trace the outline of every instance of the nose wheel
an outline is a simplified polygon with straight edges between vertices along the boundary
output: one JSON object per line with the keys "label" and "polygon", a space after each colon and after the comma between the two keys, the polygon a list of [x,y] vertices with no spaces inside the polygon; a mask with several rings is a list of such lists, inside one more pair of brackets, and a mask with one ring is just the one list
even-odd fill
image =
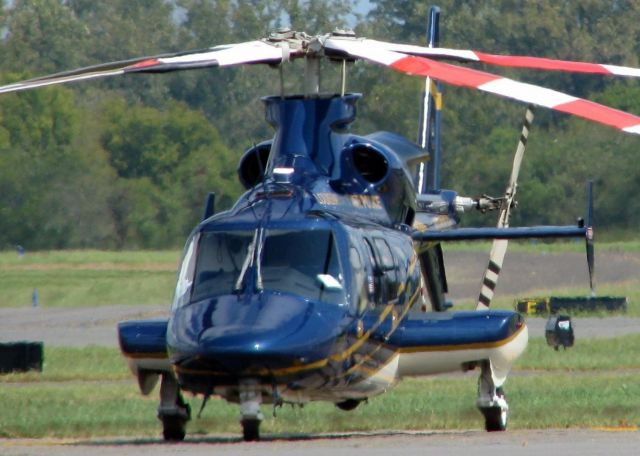
{"label": "nose wheel", "polygon": [[256,380],[251,379],[241,380],[239,387],[239,396],[241,412],[240,422],[242,427],[243,437],[243,441],[257,441],[260,439],[259,428],[260,424],[264,417],[260,409],[260,405],[262,400],[262,391],[260,383]]}
{"label": "nose wheel", "polygon": [[260,439],[259,428],[261,421],[262,420],[256,419],[246,418],[248,419],[242,419],[241,421],[243,436],[243,441],[257,441]]}
{"label": "nose wheel", "polygon": [[190,420],[191,414],[190,406],[185,402],[175,378],[172,374],[164,373],[162,377],[160,396],[161,401],[157,413],[158,419],[162,422],[163,430],[163,437],[165,441],[183,441],[186,435],[186,423]]}

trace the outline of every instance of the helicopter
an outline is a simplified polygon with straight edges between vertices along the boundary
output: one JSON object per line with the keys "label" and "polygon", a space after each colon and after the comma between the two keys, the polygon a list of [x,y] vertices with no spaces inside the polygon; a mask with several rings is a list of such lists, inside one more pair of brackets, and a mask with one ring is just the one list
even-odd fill
{"label": "helicopter", "polygon": [[[302,404],[312,401],[329,401],[346,412],[393,387],[401,378],[479,369],[477,405],[487,431],[505,431],[510,410],[503,387],[513,364],[526,348],[529,333],[523,317],[515,311],[489,309],[509,240],[528,238],[585,238],[591,283],[593,278],[592,196],[589,190],[587,220],[568,226],[509,227],[509,215],[515,204],[517,180],[533,116],[532,106],[527,107],[509,181],[504,197],[467,197],[439,187],[440,137],[442,84],[460,85],[581,117],[640,135],[640,117],[549,89],[446,63],[442,59],[562,71],[640,76],[639,69],[517,56],[502,56],[438,47],[439,9],[431,8],[427,47],[362,39],[349,30],[314,36],[282,29],[261,40],[217,46],[203,50],[113,62],[1,86],[0,94],[110,76],[261,64],[283,69],[289,60],[304,59],[304,93],[289,95],[283,93],[263,98],[267,121],[275,130],[274,136],[248,149],[239,160],[238,177],[247,190],[229,210],[216,212],[214,194],[207,195],[203,217],[187,239],[179,269],[169,318],[126,321],[118,324],[120,346],[143,394],[149,395],[160,382],[160,403],[157,410],[165,441],[183,441],[192,412],[182,394],[202,395],[204,407],[210,397],[217,396],[239,405],[243,440],[260,440],[261,404]],[[360,94],[346,92],[347,63],[362,60],[425,79],[418,143],[386,131],[357,136],[350,131]],[[446,274],[441,244],[447,241],[487,239],[494,240],[476,311],[448,311]],[[320,60],[333,60],[341,67],[342,83],[338,94],[320,91]],[[497,228],[458,228],[461,216],[471,210],[500,213]]]}

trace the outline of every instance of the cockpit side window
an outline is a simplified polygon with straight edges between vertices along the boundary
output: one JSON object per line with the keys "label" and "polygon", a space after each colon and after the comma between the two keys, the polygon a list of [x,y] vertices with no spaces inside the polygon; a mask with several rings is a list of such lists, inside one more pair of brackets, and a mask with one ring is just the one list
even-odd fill
{"label": "cockpit side window", "polygon": [[193,282],[195,267],[195,252],[199,239],[199,233],[193,236],[188,242],[183,255],[182,261],[178,275],[177,280],[172,307],[174,309],[183,305],[189,302]]}

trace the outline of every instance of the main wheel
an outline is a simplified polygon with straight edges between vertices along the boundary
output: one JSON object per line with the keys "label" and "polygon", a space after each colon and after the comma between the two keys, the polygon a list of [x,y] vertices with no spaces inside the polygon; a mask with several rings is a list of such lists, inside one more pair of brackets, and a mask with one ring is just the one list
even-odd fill
{"label": "main wheel", "polygon": [[481,409],[485,419],[485,427],[486,431],[490,432],[505,431],[507,427],[508,415],[508,411],[503,409],[500,407],[489,407]]}
{"label": "main wheel", "polygon": [[179,415],[164,415],[161,419],[163,427],[163,436],[165,441],[172,441],[174,442],[183,441],[186,435],[186,424],[187,420]]}
{"label": "main wheel", "polygon": [[260,439],[259,430],[260,420],[256,419],[243,419],[241,422],[243,433],[243,441],[257,441]]}

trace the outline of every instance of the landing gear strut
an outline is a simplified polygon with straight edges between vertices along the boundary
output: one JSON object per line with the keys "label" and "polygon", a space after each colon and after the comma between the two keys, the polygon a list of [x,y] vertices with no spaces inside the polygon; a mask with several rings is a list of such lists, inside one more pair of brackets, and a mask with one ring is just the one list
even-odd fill
{"label": "landing gear strut", "polygon": [[240,423],[243,429],[243,441],[256,441],[260,439],[259,428],[261,422],[264,418],[260,408],[262,397],[262,392],[258,381],[251,379],[241,380],[239,387],[239,396],[241,411]]}
{"label": "landing gear strut", "polygon": [[190,420],[191,416],[190,406],[184,400],[180,392],[179,387],[175,378],[171,373],[163,373],[160,392],[160,404],[158,408],[157,415],[163,426],[163,436],[165,441],[183,441],[186,434],[186,423]]}
{"label": "landing gear strut", "polygon": [[485,422],[485,428],[488,432],[503,431],[507,429],[509,407],[502,387],[496,387],[493,378],[489,361],[484,361],[481,365],[481,374],[478,381],[478,393],[477,406],[484,416]]}

